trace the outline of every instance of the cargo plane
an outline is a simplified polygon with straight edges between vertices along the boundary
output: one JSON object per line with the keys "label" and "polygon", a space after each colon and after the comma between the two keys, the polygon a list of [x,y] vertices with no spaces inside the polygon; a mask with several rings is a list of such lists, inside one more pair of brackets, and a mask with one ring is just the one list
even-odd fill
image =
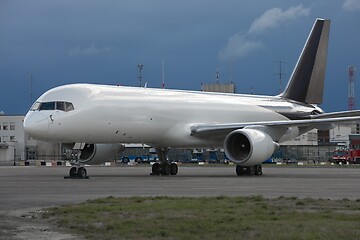
{"label": "cargo plane", "polygon": [[84,178],[88,174],[83,164],[94,164],[106,161],[117,152],[122,151],[125,143],[142,143],[156,148],[160,162],[152,164],[151,175],[176,175],[179,167],[167,157],[168,148],[223,148],[229,160],[236,164],[236,175],[262,175],[261,163],[269,158],[279,147],[280,143],[294,138],[312,129],[330,129],[338,122],[352,122],[360,120],[360,111],[350,111],[326,113],[317,105],[322,103],[324,86],[330,20],[316,19],[285,90],[279,95],[269,96],[217,93],[178,90],[87,84],[71,84],[50,89],[37,99],[25,117],[24,128],[27,134],[37,139],[78,146],[79,154],[70,171],[69,176]]}

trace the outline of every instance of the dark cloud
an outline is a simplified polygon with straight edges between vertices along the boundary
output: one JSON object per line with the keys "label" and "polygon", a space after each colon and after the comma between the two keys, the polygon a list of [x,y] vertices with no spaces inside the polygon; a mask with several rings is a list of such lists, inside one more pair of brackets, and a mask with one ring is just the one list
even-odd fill
{"label": "dark cloud", "polygon": [[[326,86],[331,93],[341,88],[346,90],[346,69],[349,64],[360,65],[358,58],[359,46],[356,40],[360,35],[356,23],[360,22],[358,12],[350,12],[344,7],[357,2],[338,0],[329,2],[324,0],[310,1],[242,1],[188,0],[180,1],[158,0],[151,1],[139,0],[108,1],[82,0],[31,0],[1,0],[0,6],[0,80],[2,84],[0,90],[0,109],[6,113],[20,113],[25,114],[30,104],[30,92],[29,75],[33,74],[33,92],[34,98],[49,88],[63,84],[78,82],[131,85],[137,85],[137,64],[144,64],[144,81],[148,82],[148,87],[161,87],[161,61],[165,62],[166,87],[199,90],[201,82],[215,82],[215,70],[219,69],[221,81],[234,81],[238,86],[239,92],[250,92],[272,94],[278,89],[276,75],[274,75],[274,60],[281,59],[288,62],[290,72],[300,52],[312,25],[316,17],[332,18],[332,28],[330,36],[329,60]],[[346,96],[335,102],[326,94],[325,105],[328,110],[346,108]],[[342,70],[343,81],[338,79]],[[230,58],[232,61],[218,61]]]}

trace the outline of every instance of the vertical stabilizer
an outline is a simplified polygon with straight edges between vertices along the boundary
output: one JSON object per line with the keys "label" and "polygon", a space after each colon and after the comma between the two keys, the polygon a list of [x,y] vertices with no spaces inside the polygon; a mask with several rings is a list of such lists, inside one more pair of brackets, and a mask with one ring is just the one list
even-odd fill
{"label": "vertical stabilizer", "polygon": [[330,20],[316,19],[312,29],[296,65],[291,76],[287,86],[283,93],[280,94],[281,97],[301,102],[312,104],[321,104],[323,99],[324,82],[326,66],[327,53],[330,24]]}

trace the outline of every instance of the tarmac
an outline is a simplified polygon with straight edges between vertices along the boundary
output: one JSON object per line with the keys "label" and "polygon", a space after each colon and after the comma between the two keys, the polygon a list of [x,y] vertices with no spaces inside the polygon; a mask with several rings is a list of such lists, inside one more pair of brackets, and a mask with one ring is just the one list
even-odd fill
{"label": "tarmac", "polygon": [[149,174],[151,170],[149,165],[133,167],[128,166],[112,167],[87,167],[89,179],[64,179],[64,176],[68,175],[69,167],[50,167],[38,166],[0,167],[0,210],[5,210],[24,208],[39,208],[80,202],[91,199],[109,196],[121,197],[138,196],[155,196],[159,195],[178,196],[238,196],[261,195],[268,198],[275,198],[281,196],[288,196],[302,198],[346,199],[360,199],[360,167],[337,167],[264,167],[263,176],[235,176],[235,166],[211,166],[179,167],[179,173],[175,176],[153,176]]}
{"label": "tarmac", "polygon": [[[235,166],[180,166],[178,176],[150,176],[151,167],[147,165],[130,167],[126,165],[114,167],[86,167],[90,179],[63,179],[68,175],[69,167],[58,166],[54,167],[38,166],[0,166],[0,239],[75,239],[79,237],[59,233],[50,226],[44,225],[44,221],[38,220],[29,220],[34,213],[46,207],[77,203],[92,199],[109,196],[119,197],[142,196],[176,196],[183,197],[189,196],[193,197],[208,196],[244,196],[261,195],[267,198],[276,198],[281,196],[302,198],[329,199],[350,199],[355,200],[360,199],[360,167],[339,166],[317,167],[311,167],[263,166],[263,176],[235,176]],[[35,238],[29,237],[31,232]]]}

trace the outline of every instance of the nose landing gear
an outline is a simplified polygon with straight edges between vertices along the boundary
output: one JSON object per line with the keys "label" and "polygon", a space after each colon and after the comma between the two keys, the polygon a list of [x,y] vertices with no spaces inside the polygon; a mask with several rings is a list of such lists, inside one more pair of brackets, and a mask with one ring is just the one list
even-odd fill
{"label": "nose landing gear", "polygon": [[71,159],[70,163],[72,166],[69,171],[69,176],[64,176],[65,179],[88,179],[87,171],[85,167],[81,166],[80,158],[81,154],[81,148],[76,148],[76,143],[74,147],[71,151],[72,161]]}
{"label": "nose landing gear", "polygon": [[72,167],[71,168],[69,172],[69,177],[63,177],[65,178],[82,179],[88,179],[89,177],[87,175],[87,171],[85,167],[78,167],[78,168],[74,166]]}

